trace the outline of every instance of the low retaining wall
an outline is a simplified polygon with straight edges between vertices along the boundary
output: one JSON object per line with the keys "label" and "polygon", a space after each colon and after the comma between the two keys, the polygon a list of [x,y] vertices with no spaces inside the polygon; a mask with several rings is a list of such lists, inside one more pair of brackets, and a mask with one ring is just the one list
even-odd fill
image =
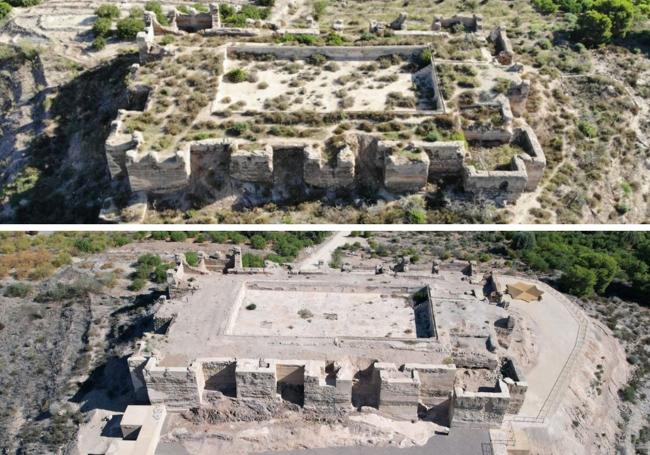
{"label": "low retaining wall", "polygon": [[374,60],[384,56],[397,55],[407,58],[420,53],[428,47],[426,46],[370,46],[366,47],[356,46],[306,46],[284,45],[252,44],[237,44],[228,45],[227,52],[229,57],[236,58],[237,53],[261,55],[266,54],[272,55],[279,59],[304,60],[316,54],[322,55],[329,59],[341,61],[368,60]]}

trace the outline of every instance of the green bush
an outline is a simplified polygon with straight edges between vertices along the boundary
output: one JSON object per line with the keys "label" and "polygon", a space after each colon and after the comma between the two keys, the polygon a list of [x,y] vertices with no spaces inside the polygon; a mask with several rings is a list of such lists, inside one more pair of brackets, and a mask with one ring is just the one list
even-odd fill
{"label": "green bush", "polygon": [[556,13],[559,9],[559,6],[552,0],[533,0],[533,6],[541,13],[547,15]]}
{"label": "green bush", "polygon": [[240,136],[246,132],[249,128],[249,124],[246,122],[238,122],[231,127],[226,130],[226,134],[230,136]]}
{"label": "green bush", "polygon": [[6,2],[15,7],[26,7],[39,5],[41,2],[41,0],[6,0]]}
{"label": "green bush", "polygon": [[115,5],[109,4],[105,4],[100,6],[99,6],[95,12],[96,16],[100,18],[116,19],[120,17],[120,12],[119,8]]}
{"label": "green bush", "polygon": [[228,72],[225,76],[228,81],[232,83],[240,83],[246,81],[248,78],[248,74],[245,70],[240,68],[236,68]]}
{"label": "green bush", "polygon": [[131,16],[120,20],[117,24],[117,37],[122,40],[134,40],[139,32],[143,31],[145,27],[144,19]]}
{"label": "green bush", "polygon": [[90,293],[96,293],[100,291],[102,287],[101,283],[96,279],[88,277],[84,277],[68,284],[58,283],[53,287],[37,295],[34,300],[38,302],[56,302],[65,300],[80,299],[86,299]]}
{"label": "green bush", "polygon": [[407,213],[407,219],[408,223],[413,224],[426,224],[427,220],[427,215],[425,210],[420,208],[411,208]]}
{"label": "green bush", "polygon": [[264,267],[264,260],[262,257],[249,253],[245,253],[242,257],[242,261],[243,267],[249,267],[260,268]]}
{"label": "green bush", "polygon": [[583,43],[588,46],[595,46],[609,42],[612,37],[612,23],[610,18],[606,15],[594,10],[590,10],[580,15],[577,22],[575,32],[575,39]]}
{"label": "green bush", "polygon": [[341,46],[345,44],[346,43],[346,39],[340,35],[332,32],[327,35],[326,40],[326,44],[330,46]]}
{"label": "green bush", "polygon": [[432,52],[430,48],[427,48],[423,50],[419,56],[418,60],[418,64],[419,68],[423,68],[431,64],[431,63],[433,56]]}
{"label": "green bush", "polygon": [[104,49],[107,43],[107,39],[102,36],[98,36],[93,40],[92,44],[92,48],[97,51]]}
{"label": "green bush", "polygon": [[199,256],[197,252],[190,251],[185,253],[185,257],[188,264],[191,266],[195,267],[199,265]]}
{"label": "green bush", "polygon": [[156,17],[158,21],[161,25],[169,25],[169,22],[163,11],[162,6],[159,1],[148,1],[145,5],[145,10],[155,13]]}
{"label": "green bush", "polygon": [[0,20],[4,19],[4,18],[10,14],[12,9],[11,5],[5,2],[0,2]]}
{"label": "green bush", "polygon": [[151,234],[151,238],[154,240],[160,240],[164,241],[168,239],[169,237],[169,232],[163,231],[153,231]]}
{"label": "green bush", "polygon": [[108,18],[99,17],[94,23],[92,29],[93,32],[96,37],[105,37],[110,33],[112,25],[112,20]]}
{"label": "green bush", "polygon": [[251,247],[258,250],[262,250],[266,248],[267,242],[266,238],[259,234],[258,234],[251,236],[250,241]]}
{"label": "green bush", "polygon": [[169,237],[170,237],[170,241],[175,242],[182,242],[186,241],[188,237],[186,233],[182,231],[171,231]]}
{"label": "green bush", "polygon": [[319,20],[325,12],[327,8],[328,4],[327,0],[314,0],[313,3],[313,16],[315,20]]}
{"label": "green bush", "polygon": [[596,137],[598,133],[598,129],[596,126],[589,122],[585,120],[582,120],[578,122],[577,126],[579,130],[583,135],[587,137],[592,138]]}
{"label": "green bush", "polygon": [[142,290],[145,286],[147,281],[141,278],[136,278],[129,284],[128,289],[131,291],[138,291]]}
{"label": "green bush", "polygon": [[12,297],[25,298],[32,290],[32,286],[28,284],[24,283],[12,283],[5,288],[4,293],[4,297]]}

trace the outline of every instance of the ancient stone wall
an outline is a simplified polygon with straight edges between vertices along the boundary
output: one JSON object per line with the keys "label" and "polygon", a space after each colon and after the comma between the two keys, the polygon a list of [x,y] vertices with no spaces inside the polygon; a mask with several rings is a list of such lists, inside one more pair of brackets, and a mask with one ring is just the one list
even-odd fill
{"label": "ancient stone wall", "polygon": [[243,181],[265,183],[273,183],[273,148],[268,144],[264,149],[246,150],[235,148],[230,156],[230,173],[231,177]]}
{"label": "ancient stone wall", "polygon": [[420,382],[419,375],[417,370],[399,370],[395,364],[376,362],[375,369],[379,371],[380,384],[379,397],[379,407],[383,412],[387,412],[396,417],[408,419],[412,419],[417,418],[417,414],[420,392]]}
{"label": "ancient stone wall", "polygon": [[509,406],[510,396],[506,384],[502,381],[498,381],[494,390],[490,392],[468,392],[459,387],[455,387],[453,395],[450,419],[452,427],[475,426],[484,426],[490,428],[498,428],[501,424]]}
{"label": "ancient stone wall", "polygon": [[465,166],[463,173],[463,186],[466,191],[471,193],[478,197],[483,197],[491,199],[498,198],[502,198],[509,202],[515,202],[526,189],[528,181],[528,178],[524,162],[520,157],[514,157],[512,164],[512,170],[506,171],[477,171],[474,166]]}
{"label": "ancient stone wall", "polygon": [[238,361],[235,372],[236,376],[237,398],[252,398],[266,400],[276,399],[276,372],[275,365],[270,362],[262,360],[256,360],[244,359]]}
{"label": "ancient stone wall", "polygon": [[437,338],[437,331],[430,289],[428,285],[419,292],[425,292],[427,298],[415,304],[414,309],[415,321],[417,336],[419,338]]}
{"label": "ancient stone wall", "polygon": [[349,187],[354,184],[355,172],[355,157],[351,149],[347,146],[338,152],[335,163],[331,164],[326,162],[323,157],[321,149],[309,146],[305,148],[304,175],[304,179],[307,184],[318,188],[327,189],[333,189]]}
{"label": "ancient stone wall", "polygon": [[463,141],[434,142],[432,143],[418,141],[413,143],[428,155],[429,159],[429,179],[432,180],[437,178],[462,175],[463,165],[465,154],[465,145]]}
{"label": "ancient stone wall", "polygon": [[449,18],[444,18],[441,16],[435,16],[432,28],[435,32],[444,28],[450,28],[457,24],[461,24],[471,31],[476,32],[480,31],[482,28],[482,16],[475,14],[471,16],[455,15]]}
{"label": "ancient stone wall", "polygon": [[505,27],[498,26],[489,34],[489,39],[494,43],[497,61],[503,65],[509,65],[513,63],[514,53],[509,39],[507,36]]}
{"label": "ancient stone wall", "polygon": [[199,406],[202,400],[202,386],[204,382],[202,369],[195,363],[185,367],[160,367],[156,358],[150,357],[144,369],[144,380],[146,384],[149,401],[153,404],[164,404],[169,410],[184,410]]}
{"label": "ancient stone wall", "polygon": [[425,152],[416,149],[405,151],[397,150],[393,150],[393,145],[386,142],[379,142],[378,146],[384,150],[384,185],[389,191],[398,193],[403,192],[417,192],[424,188],[427,184],[429,172],[429,157]]}
{"label": "ancient stone wall", "polygon": [[419,401],[428,406],[436,406],[448,400],[453,389],[456,375],[456,368],[455,364],[443,365],[415,364],[404,364],[404,371],[417,371],[420,383],[419,392]]}
{"label": "ancient stone wall", "polygon": [[227,47],[227,53],[229,57],[236,58],[237,53],[261,55],[272,55],[279,59],[300,60],[304,60],[316,54],[322,55],[329,59],[341,61],[370,60],[374,60],[385,56],[398,55],[404,58],[409,58],[414,55],[418,55],[427,47],[422,45],[408,46],[370,46],[366,47],[360,46],[284,46],[250,43],[252,44],[235,44]]}
{"label": "ancient stone wall", "polygon": [[545,155],[534,131],[528,125],[515,130],[514,135],[514,141],[522,147],[527,152],[518,156],[523,160],[527,174],[527,180],[526,191],[534,191],[537,187],[542,179],[546,168],[546,160]]}
{"label": "ancient stone wall", "polygon": [[156,194],[163,194],[179,190],[187,186],[189,182],[190,170],[189,147],[169,156],[163,156],[156,152],[140,153],[136,150],[131,150],[126,153],[126,166],[128,174],[130,187],[132,192],[143,191]]}
{"label": "ancient stone wall", "polygon": [[235,372],[237,360],[233,358],[201,358],[196,360],[201,366],[203,373],[204,381],[204,389],[211,391],[218,391],[228,396],[236,396],[236,376]]}
{"label": "ancient stone wall", "polygon": [[507,385],[510,395],[510,402],[506,412],[509,414],[518,414],[524,402],[528,386],[525,378],[522,373],[517,367],[512,359],[506,359],[502,367],[502,373],[504,376],[503,382]]}
{"label": "ancient stone wall", "polygon": [[304,404],[306,407],[336,410],[349,408],[351,404],[352,384],[352,373],[348,366],[341,366],[320,361],[308,361],[305,366],[304,389]]}
{"label": "ancient stone wall", "polygon": [[126,155],[127,151],[138,148],[142,141],[142,137],[141,133],[130,134],[125,132],[123,126],[124,117],[128,114],[126,110],[120,110],[116,119],[111,123],[111,127],[109,135],[105,143],[105,147],[108,169],[112,180],[125,176],[127,172],[126,165]]}

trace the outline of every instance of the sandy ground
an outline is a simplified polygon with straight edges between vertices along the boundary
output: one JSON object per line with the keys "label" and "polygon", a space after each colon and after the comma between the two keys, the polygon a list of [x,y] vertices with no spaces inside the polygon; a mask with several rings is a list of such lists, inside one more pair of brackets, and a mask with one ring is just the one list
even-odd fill
{"label": "sandy ground", "polygon": [[[414,314],[409,301],[405,298],[387,296],[376,293],[358,292],[350,293],[290,291],[286,292],[253,290],[249,289],[246,293],[232,332],[233,335],[281,336],[285,335],[302,336],[324,336],[395,337],[415,338]],[[247,305],[256,305],[255,310],[247,310]]]}
{"label": "sandy ground", "polygon": [[[374,63],[370,61],[337,61],[338,71],[328,71],[319,66],[311,65],[302,60],[290,61],[277,60],[269,63],[261,63],[227,59],[224,70],[225,74],[234,69],[245,69],[249,74],[256,72],[258,77],[256,82],[231,83],[226,81],[219,88],[214,106],[214,111],[222,111],[233,104],[240,102],[245,103],[244,107],[234,111],[258,111],[278,110],[264,108],[266,101],[282,95],[288,96],[291,101],[287,110],[292,111],[306,110],[319,112],[350,111],[385,111],[387,95],[393,91],[405,96],[414,96],[413,87],[413,73],[400,71],[399,66],[394,65],[384,69],[378,69],[367,75],[362,74],[360,67]],[[343,108],[339,104],[341,97],[334,95],[339,89],[345,97],[350,97],[352,104]],[[291,74],[282,68],[291,65],[300,66],[297,73]],[[341,77],[358,77],[357,81],[351,81],[345,84],[337,82]],[[390,82],[381,82],[379,78],[386,78],[397,75],[397,80]],[[259,88],[260,83],[268,84],[267,88]],[[395,107],[390,110],[405,110]]]}
{"label": "sandy ground", "polygon": [[[529,388],[520,415],[525,416],[536,417],[541,411],[546,400],[549,396],[574,348],[578,334],[579,325],[573,313],[568,310],[566,305],[573,305],[569,302],[562,302],[563,297],[554,292],[547,286],[538,282],[533,283],[543,288],[545,293],[541,301],[529,303],[514,299],[510,306],[510,310],[527,318],[529,325],[533,328],[539,350],[537,360],[525,373]],[[503,282],[508,283],[527,280],[505,277]]]}

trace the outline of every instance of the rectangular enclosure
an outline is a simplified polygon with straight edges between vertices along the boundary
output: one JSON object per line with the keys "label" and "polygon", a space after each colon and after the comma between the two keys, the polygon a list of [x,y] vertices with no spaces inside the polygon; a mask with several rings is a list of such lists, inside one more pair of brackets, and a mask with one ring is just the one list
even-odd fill
{"label": "rectangular enclosure", "polygon": [[430,50],[425,46],[333,47],[261,46],[243,45],[228,49],[224,67],[224,79],[219,88],[212,108],[213,112],[290,112],[303,111],[324,113],[341,111],[358,112],[382,112],[387,111],[411,113],[434,112],[437,108],[437,91]]}
{"label": "rectangular enclosure", "polygon": [[377,292],[315,292],[288,290],[259,290],[247,289],[230,335],[237,335],[324,337],[349,336],[361,337],[416,338],[415,316],[411,301],[408,297],[384,295]]}

